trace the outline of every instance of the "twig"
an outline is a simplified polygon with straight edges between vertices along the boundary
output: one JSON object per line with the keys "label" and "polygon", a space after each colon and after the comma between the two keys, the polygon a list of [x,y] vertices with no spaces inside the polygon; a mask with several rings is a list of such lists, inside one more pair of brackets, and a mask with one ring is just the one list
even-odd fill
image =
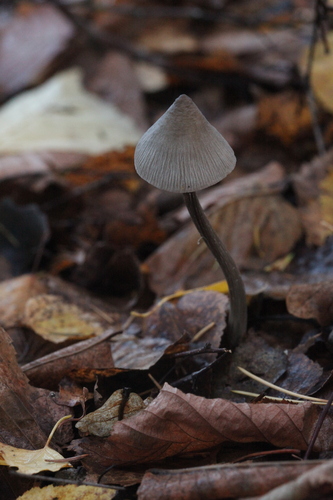
{"label": "twig", "polygon": [[330,409],[333,402],[333,390],[318,420],[312,435],[306,452],[304,456],[304,460],[307,460],[312,451],[314,445],[324,421]]}

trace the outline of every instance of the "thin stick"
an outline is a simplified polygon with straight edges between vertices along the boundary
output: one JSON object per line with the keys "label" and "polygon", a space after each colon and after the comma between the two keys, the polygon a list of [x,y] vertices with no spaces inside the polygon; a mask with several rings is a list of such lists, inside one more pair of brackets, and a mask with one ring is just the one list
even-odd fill
{"label": "thin stick", "polygon": [[241,372],[257,382],[259,382],[268,387],[292,396],[306,400],[314,402],[318,402],[325,403],[327,402],[327,400],[299,394],[280,387],[269,382],[255,375],[243,368],[238,366],[238,368]]}

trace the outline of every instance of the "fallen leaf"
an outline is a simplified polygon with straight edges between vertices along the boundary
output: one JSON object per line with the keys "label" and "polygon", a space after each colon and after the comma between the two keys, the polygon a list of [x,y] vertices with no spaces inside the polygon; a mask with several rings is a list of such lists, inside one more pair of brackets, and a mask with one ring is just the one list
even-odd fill
{"label": "fallen leaf", "polygon": [[[296,209],[281,197],[276,195],[267,196],[253,195],[230,203],[222,208],[210,212],[210,222],[239,266],[254,269],[263,268],[269,263],[286,254],[291,250],[302,235],[302,229],[300,217]],[[194,288],[210,282],[216,281],[222,274],[213,257],[199,236],[193,224],[189,224],[161,245],[145,262],[150,272],[149,281],[152,288],[158,295],[165,295],[171,293],[180,288]]]}
{"label": "fallen leaf", "polygon": [[93,486],[80,485],[72,484],[74,485],[57,486],[51,485],[41,488],[35,487],[25,492],[24,494],[17,498],[17,500],[84,500],[110,500],[116,496],[117,491],[110,488],[97,487]]}
{"label": "fallen leaf", "polygon": [[19,324],[23,316],[26,303],[31,297],[41,294],[46,293],[47,289],[45,283],[38,279],[38,277],[32,274],[28,274],[4,281],[0,283],[0,294],[1,298],[0,309],[0,320],[1,324],[5,329]]}
{"label": "fallen leaf", "polygon": [[[151,399],[143,401],[141,397],[135,393],[131,392],[127,394],[125,389],[119,389],[113,393],[103,405],[103,406],[85,416],[77,422],[76,427],[80,432],[81,435],[92,435],[102,437],[106,437],[110,435],[115,423],[120,420],[129,418],[148,406]],[[120,414],[122,418],[119,418]]]}
{"label": "fallen leaf", "polygon": [[55,171],[60,171],[77,168],[80,165],[87,159],[87,155],[76,153],[48,152],[43,151],[39,152],[30,152],[14,155],[8,155],[0,157],[0,179],[3,180],[16,178],[24,175],[51,174]]}
{"label": "fallen leaf", "polygon": [[80,340],[83,338],[100,335],[103,331],[103,327],[96,315],[85,311],[74,304],[69,304],[60,297],[55,295],[45,294],[29,299],[26,304],[22,320],[22,324],[30,328],[45,339],[55,343],[60,343],[71,339]]}
{"label": "fallen leaf", "polygon": [[[17,467],[18,471],[24,474],[35,474],[41,471],[48,470],[54,472],[66,467],[71,467],[71,464],[65,461],[64,457],[59,453],[47,446],[39,450],[28,450],[16,448],[0,443],[0,457],[2,457],[2,461],[0,465],[6,465],[12,467]],[[63,461],[59,464],[59,460]]]}
{"label": "fallen leaf", "polygon": [[75,32],[73,25],[52,5],[35,5],[29,4],[30,8],[25,10],[17,8],[11,20],[1,33],[0,46],[1,57],[0,62],[0,84],[1,92],[6,96],[38,82],[50,68],[51,63],[66,49]]}
{"label": "fallen leaf", "polygon": [[[291,447],[296,449],[305,450],[313,433],[320,410],[310,403],[290,404],[258,404],[236,403],[221,399],[208,399],[190,394],[186,394],[165,384],[157,398],[134,417],[116,423],[110,437],[106,438],[87,437],[73,442],[70,447],[80,454],[89,453],[88,460],[90,464],[97,463],[99,467],[150,462],[177,455],[191,455],[216,448],[223,443],[234,442],[244,443],[257,442],[267,442],[276,447]],[[327,417],[320,431],[314,447],[317,452],[333,449],[333,443],[330,437],[331,419]]]}
{"label": "fallen leaf", "polygon": [[[0,386],[0,442],[19,448],[41,448],[45,443],[48,435],[57,420],[70,412],[68,408],[62,407],[54,403],[48,391],[30,386],[27,378],[22,372],[17,362],[16,355],[9,336],[4,330],[0,328],[0,378],[2,382]],[[56,438],[57,443],[63,444],[72,438],[72,428],[66,424],[57,431]]]}
{"label": "fallen leaf", "polygon": [[102,369],[106,370],[111,369],[114,365],[111,352],[111,348],[108,339],[115,330],[110,329],[96,337],[94,337],[60,349],[53,353],[44,356],[22,366],[21,369],[35,386],[51,389],[55,389],[64,377],[72,376],[75,372],[84,368],[91,371]]}
{"label": "fallen leaf", "polygon": [[0,254],[3,254],[7,260],[11,264],[12,272],[14,276],[20,275],[32,269],[35,257],[41,252],[48,239],[50,231],[46,215],[41,211],[37,205],[31,204],[20,206],[9,198],[4,198],[0,203]]}
{"label": "fallen leaf", "polygon": [[214,323],[212,327],[200,340],[210,343],[212,347],[219,347],[226,324],[225,318],[228,301],[226,296],[217,292],[204,290],[198,291],[193,290],[192,293],[187,293],[182,297],[178,301],[175,305],[168,302],[157,308],[149,315],[145,319],[143,325],[145,336],[161,338],[166,338],[173,342],[178,340],[185,332],[192,338],[201,330],[211,323]]}
{"label": "fallen leaf", "polygon": [[135,66],[128,56],[117,51],[109,51],[101,60],[98,64],[91,79],[88,81],[87,86],[89,90],[96,93],[106,101],[111,102],[126,115],[131,117],[140,129],[144,131],[148,128],[143,92],[135,70]]}
{"label": "fallen leaf", "polygon": [[314,469],[318,464],[318,460],[313,461],[268,463],[222,464],[175,470],[156,469],[146,472],[138,490],[138,500],[145,500],[153,498],[155,500],[200,500],[205,497],[214,500],[225,498],[240,498],[261,495],[274,488]]}
{"label": "fallen leaf", "polygon": [[[333,98],[333,94],[332,90],[333,86],[333,73],[332,69],[333,59],[332,51],[327,51],[326,46],[332,46],[333,40],[333,32],[331,31],[325,34],[325,43],[323,43],[321,39],[315,44],[313,56],[311,55],[312,59],[311,70],[311,85],[316,97],[324,108],[331,113],[333,112],[333,107],[332,102]],[[307,48],[303,53],[300,62],[301,71],[305,72],[307,68],[310,51],[313,48]]]}
{"label": "fallen leaf", "polygon": [[55,76],[39,87],[25,92],[6,103],[0,111],[0,133],[2,138],[0,148],[0,153],[14,153],[28,151],[52,150],[57,151],[72,151],[91,154],[98,154],[113,149],[120,149],[127,145],[136,144],[141,134],[130,118],[124,115],[113,106],[104,102],[84,89],[81,83],[81,71],[77,69],[71,69]]}
{"label": "fallen leaf", "polygon": [[293,92],[286,92],[273,95],[265,96],[260,99],[258,107],[258,121],[257,125],[259,130],[263,130],[264,132],[281,140],[284,145],[290,145],[299,137],[310,132],[312,123],[311,113],[308,106],[300,101],[299,93]]}
{"label": "fallen leaf", "polygon": [[286,299],[287,308],[290,313],[298,317],[308,319],[312,318],[316,319],[321,326],[327,326],[331,324],[333,320],[333,306],[332,302],[333,286],[333,281],[328,281],[315,284],[296,284],[291,287]]}
{"label": "fallen leaf", "polygon": [[319,495],[323,498],[332,493],[333,489],[333,461],[329,460],[325,463],[321,464],[309,471],[304,473],[296,479],[274,489],[265,495],[261,496],[259,500],[284,500],[297,497],[298,500],[305,500],[311,498],[315,498]]}

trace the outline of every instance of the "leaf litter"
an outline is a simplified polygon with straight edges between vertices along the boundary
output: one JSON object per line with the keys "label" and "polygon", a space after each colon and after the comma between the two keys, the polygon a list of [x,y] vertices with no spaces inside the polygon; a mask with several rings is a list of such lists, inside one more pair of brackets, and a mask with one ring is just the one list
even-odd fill
{"label": "leaf litter", "polygon": [[[127,491],[130,498],[234,498],[250,496],[286,498],[298,491],[307,499],[321,492],[330,493],[331,412],[327,415],[314,442],[311,461],[300,461],[312,440],[322,409],[301,397],[327,402],[332,389],[331,288],[332,269],[331,144],[333,126],[329,96],[331,34],[321,30],[315,47],[308,49],[309,27],[321,28],[305,21],[313,5],[298,6],[298,25],[285,7],[280,18],[276,13],[276,0],[246,2],[196,6],[196,22],[188,2],[168,9],[152,1],[141,5],[112,5],[97,11],[91,6],[19,2],[3,17],[0,67],[7,76],[1,90],[2,155],[0,159],[0,203],[21,216],[15,223],[2,209],[0,262],[1,382],[0,400],[1,446],[40,453],[55,422],[70,412],[78,422],[64,424],[54,436],[55,451],[68,459],[68,448],[80,455],[86,482],[96,482],[101,473],[103,482],[137,486]],[[191,224],[178,195],[158,192],[137,177],[133,165],[134,147],[142,132],[160,117],[180,93],[187,93],[235,149],[239,163],[229,180],[199,195],[212,223],[241,269],[246,288],[249,317],[248,334],[232,353],[229,349],[228,325],[229,299],[224,277]],[[29,488],[4,471],[0,479],[10,500]],[[316,109],[295,75],[295,67],[306,73],[311,63]],[[73,495],[86,486],[76,486],[71,492],[51,487],[34,489],[31,495]],[[79,482],[73,475],[61,463],[63,480]],[[99,498],[105,491],[94,489],[92,498]],[[132,13],[140,17],[140,23],[132,23]],[[25,43],[25,59],[19,56]],[[232,464],[245,458],[246,464]]]}

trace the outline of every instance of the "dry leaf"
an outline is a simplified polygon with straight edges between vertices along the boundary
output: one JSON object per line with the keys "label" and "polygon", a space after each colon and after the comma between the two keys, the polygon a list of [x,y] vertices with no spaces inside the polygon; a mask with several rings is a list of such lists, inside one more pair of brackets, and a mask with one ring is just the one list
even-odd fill
{"label": "dry leaf", "polygon": [[132,392],[128,396],[126,393],[126,389],[121,389],[114,392],[104,405],[95,411],[83,417],[76,425],[79,430],[81,435],[91,435],[103,437],[106,437],[110,435],[115,424],[119,419],[120,411],[124,420],[136,414],[143,409],[146,408],[150,400],[143,401],[140,396]]}
{"label": "dry leaf", "polygon": [[[57,420],[69,413],[68,408],[62,407],[54,403],[48,391],[30,386],[27,378],[22,372],[18,365],[15,352],[10,339],[4,330],[0,329],[0,442],[19,448],[40,448],[44,445],[48,435]],[[57,442],[62,444],[69,441],[72,437],[72,427],[65,424],[56,433]]]}
{"label": "dry leaf", "polygon": [[309,471],[304,473],[296,479],[274,489],[268,493],[262,496],[257,500],[286,500],[291,499],[304,500],[318,498],[328,498],[331,496],[333,489],[333,460],[329,460],[325,463],[321,464]]}
{"label": "dry leaf", "polygon": [[13,94],[26,87],[34,84],[43,77],[53,61],[68,45],[75,32],[73,24],[67,20],[53,5],[42,5],[34,6],[30,3],[28,9],[15,12],[13,18],[1,32],[0,47],[1,56],[0,61],[0,89],[6,95]]}
{"label": "dry leaf", "polygon": [[54,450],[48,447],[43,448],[39,450],[28,450],[16,448],[0,443],[0,455],[3,461],[0,465],[7,465],[13,467],[17,467],[19,472],[26,474],[35,474],[44,470],[57,471],[65,467],[72,467],[69,463],[64,461],[61,463],[51,463],[54,461],[64,460],[64,457]]}
{"label": "dry leaf", "polygon": [[1,298],[0,309],[0,323],[6,328],[8,328],[18,324],[21,320],[24,313],[25,305],[29,298],[41,294],[46,293],[47,289],[45,284],[34,275],[30,274],[0,282],[0,294]]}
{"label": "dry leaf", "polygon": [[35,487],[27,491],[21,496],[16,499],[18,500],[94,500],[111,500],[116,494],[118,492],[110,488],[80,485],[80,486],[73,484],[74,485],[57,486],[49,485],[43,488]]}
{"label": "dry leaf", "polygon": [[333,320],[333,305],[332,301],[333,289],[333,281],[327,281],[325,282],[306,284],[297,284],[292,286],[287,296],[286,303],[288,311],[295,316],[306,319],[315,318],[321,326],[327,326],[331,324]]}
{"label": "dry leaf", "polygon": [[265,131],[265,133],[279,138],[284,144],[288,146],[298,137],[305,133],[310,131],[312,122],[311,115],[309,108],[300,101],[299,93],[293,92],[286,92],[284,93],[279,93],[273,96],[269,95],[261,98],[258,108],[258,128]]}
{"label": "dry leaf", "polygon": [[257,463],[231,464],[223,464],[175,470],[169,470],[157,469],[146,472],[138,491],[139,500],[176,500],[200,500],[204,498],[212,500],[218,500],[224,498],[236,498],[260,495],[304,473],[308,473],[318,465],[318,460],[308,461],[301,462]]}
{"label": "dry leaf", "polygon": [[93,370],[103,369],[105,370],[110,369],[114,366],[109,339],[113,332],[118,330],[109,329],[97,337],[90,338],[58,350],[55,352],[44,356],[22,366],[21,369],[35,386],[49,388],[57,388],[59,383],[64,377],[71,376],[75,376],[75,372],[83,368],[92,372],[91,378],[94,380]]}
{"label": "dry leaf", "polygon": [[[302,229],[300,216],[295,208],[280,196],[274,195],[267,196],[257,195],[252,195],[226,205],[211,212],[210,221],[217,232],[239,266],[250,268],[264,268],[266,264],[290,252],[302,234]],[[210,282],[216,281],[222,274],[215,260],[198,234],[193,224],[189,224],[161,245],[146,261],[150,274],[149,278],[152,289],[159,295],[165,295],[181,288],[194,288]]]}
{"label": "dry leaf", "polygon": [[48,149],[55,151],[71,151],[92,154],[98,154],[113,149],[120,149],[126,145],[136,144],[141,134],[130,118],[123,114],[110,104],[106,103],[83,88],[81,82],[81,71],[77,69],[71,69],[55,76],[39,87],[21,94],[5,104],[0,111],[0,132],[1,138],[0,153],[13,153],[27,151],[38,151]]}
{"label": "dry leaf", "polygon": [[43,294],[28,300],[25,306],[24,314],[22,320],[22,324],[30,328],[45,339],[55,343],[60,343],[72,339],[79,340],[96,335],[100,335],[103,331],[103,327],[99,321],[97,316],[89,312],[84,311],[74,304],[69,304],[60,297],[53,295]]}
{"label": "dry leaf", "polygon": [[[332,71],[333,63],[333,54],[331,50],[327,51],[326,48],[326,44],[320,39],[315,46],[313,61],[311,65],[311,86],[317,98],[326,110],[332,113],[333,111],[333,69]],[[300,63],[301,70],[306,71],[308,62],[310,48],[307,48],[303,54]],[[331,31],[325,34],[325,38],[327,45],[331,47],[333,43],[333,32]]]}
{"label": "dry leaf", "polygon": [[[290,404],[260,404],[234,403],[221,399],[208,399],[190,394],[186,394],[165,384],[157,398],[134,417],[116,423],[110,437],[106,438],[87,437],[73,442],[70,447],[80,454],[89,453],[89,464],[93,467],[96,462],[98,467],[149,462],[177,455],[191,455],[210,450],[230,441],[242,443],[259,442],[267,442],[276,447],[290,447],[302,450],[306,449],[317,421],[320,410],[310,403]],[[333,446],[330,429],[332,425],[331,417],[327,417],[318,436],[314,447],[316,451],[332,450]]]}
{"label": "dry leaf", "polygon": [[71,415],[62,418],[57,422],[51,432],[46,444],[42,449],[34,450],[19,449],[0,442],[0,465],[5,465],[13,467],[17,467],[19,472],[23,474],[35,474],[43,470],[57,471],[65,467],[72,467],[70,463],[66,462],[63,456],[56,451],[50,448],[49,444],[58,426],[65,420],[72,419]]}
{"label": "dry leaf", "polygon": [[75,168],[87,159],[87,155],[76,153],[48,152],[42,151],[38,153],[28,152],[16,155],[8,155],[0,157],[0,179],[2,180],[16,178],[24,175],[51,174],[55,171],[61,171]]}

